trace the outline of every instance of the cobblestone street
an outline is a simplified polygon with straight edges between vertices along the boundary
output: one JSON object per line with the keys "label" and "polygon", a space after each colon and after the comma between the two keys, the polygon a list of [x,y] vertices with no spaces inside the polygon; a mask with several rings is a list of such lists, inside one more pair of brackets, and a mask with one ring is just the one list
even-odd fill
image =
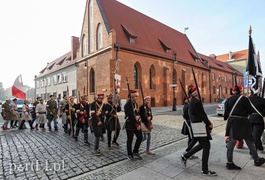
{"label": "cobblestone street", "polygon": [[[107,147],[107,140],[105,134],[105,140],[100,142],[100,148],[103,155],[98,157],[94,154],[93,145],[94,134],[89,134],[90,147],[83,144],[83,134],[80,133],[78,142],[75,142],[74,139],[64,133],[62,128],[57,131],[38,131],[26,129],[27,130],[22,130],[0,131],[0,142],[1,146],[0,153],[0,168],[3,169],[0,173],[0,179],[65,179],[82,176],[83,179],[112,179],[131,170],[163,155],[167,151],[166,148],[161,148],[173,143],[178,142],[187,137],[180,134],[180,130],[182,126],[183,120],[182,115],[156,115],[153,120],[154,128],[152,135],[151,149],[156,150],[165,149],[165,152],[158,151],[157,155],[142,159],[144,161],[134,162],[133,166],[128,166],[124,167],[121,165],[120,171],[114,171],[107,174],[97,173],[101,168],[107,167],[112,164],[119,166],[119,162],[126,159],[126,133],[123,129],[118,140],[120,144],[119,148],[112,148],[110,151]],[[225,123],[221,117],[210,117],[210,120],[214,123],[215,127],[221,126]],[[140,153],[144,152],[146,147],[146,143],[142,143]],[[120,121],[124,122],[123,113],[120,117]],[[187,141],[182,141],[183,147],[186,146]],[[85,176],[83,175],[88,173],[91,175]]]}

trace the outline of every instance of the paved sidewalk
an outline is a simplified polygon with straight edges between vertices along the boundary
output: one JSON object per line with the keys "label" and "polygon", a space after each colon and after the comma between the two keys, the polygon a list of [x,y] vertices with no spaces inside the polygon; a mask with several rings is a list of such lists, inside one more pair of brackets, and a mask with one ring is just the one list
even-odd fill
{"label": "paved sidewalk", "polygon": [[[219,175],[215,177],[203,176],[201,173],[201,155],[202,151],[196,154],[200,157],[197,159],[192,159],[187,161],[187,166],[185,169],[182,165],[179,158],[185,150],[187,139],[182,140],[171,144],[165,147],[161,148],[155,150],[156,155],[153,156],[142,154],[143,160],[137,160],[133,161],[125,160],[114,165],[99,169],[95,172],[82,175],[72,179],[114,179],[112,177],[117,180],[139,180],[137,179],[146,180],[171,180],[169,179],[177,180],[179,179],[184,180],[189,179],[193,180],[206,179],[225,180],[223,179],[244,180],[248,180],[253,179],[258,180],[265,179],[265,165],[258,167],[254,166],[254,161],[250,159],[248,148],[245,145],[243,149],[235,149],[234,154],[234,161],[238,166],[242,167],[242,170],[226,170],[225,166],[226,162],[226,149],[224,141],[224,132],[225,124],[217,127],[213,130],[213,139],[211,142],[211,151],[209,161],[209,169],[216,171]],[[264,153],[259,156],[265,157]]]}

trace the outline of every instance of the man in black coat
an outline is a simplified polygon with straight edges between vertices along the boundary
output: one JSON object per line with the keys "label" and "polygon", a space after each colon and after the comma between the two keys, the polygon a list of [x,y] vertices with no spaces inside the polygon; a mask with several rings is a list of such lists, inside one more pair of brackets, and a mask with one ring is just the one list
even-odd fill
{"label": "man in black coat", "polygon": [[210,141],[212,138],[210,134],[211,130],[213,127],[213,125],[209,120],[206,113],[205,112],[202,103],[198,98],[198,93],[197,88],[196,86],[192,88],[190,93],[189,93],[192,97],[190,103],[189,110],[189,114],[191,122],[192,123],[200,123],[204,122],[205,124],[205,129],[206,133],[205,137],[193,137],[193,139],[196,139],[199,143],[198,145],[194,147],[189,151],[181,156],[180,158],[182,163],[185,168],[186,166],[186,162],[188,158],[194,154],[202,149],[203,149],[202,158],[202,174],[204,175],[215,176],[218,174],[217,173],[208,169],[208,162],[210,150]]}
{"label": "man in black coat", "polygon": [[111,94],[107,96],[108,102],[104,104],[103,109],[103,110],[105,113],[106,118],[105,123],[105,125],[107,132],[108,146],[110,150],[111,146],[111,134],[114,130],[115,133],[113,139],[112,144],[117,146],[118,148],[119,144],[117,143],[117,139],[119,135],[120,129],[120,125],[117,113],[121,111],[121,108],[118,102],[115,103],[113,98],[113,94],[112,96]]}
{"label": "man in black coat", "polygon": [[[141,160],[142,158],[139,154],[139,149],[142,139],[142,135],[141,126],[139,121],[140,117],[138,113],[138,105],[136,102],[136,100],[139,95],[137,91],[135,90],[131,90],[130,95],[131,95],[131,99],[128,100],[124,107],[126,123],[125,121],[125,127],[127,135],[127,157],[130,161],[131,160],[135,158]],[[132,148],[133,136],[136,135],[136,139],[137,137],[135,144],[133,151],[132,152]]]}
{"label": "man in black coat", "polygon": [[230,98],[229,97],[225,103],[225,107],[224,120],[228,120],[227,123],[226,132],[226,136],[229,136],[229,139],[227,149],[227,161],[226,168],[229,169],[235,169],[239,170],[242,168],[234,164],[233,159],[233,152],[236,142],[237,139],[244,139],[247,145],[254,160],[254,165],[256,166],[260,166],[265,163],[265,159],[263,158],[259,158],[256,149],[254,145],[254,140],[252,134],[250,122],[248,118],[248,116],[252,114],[254,110],[251,106],[249,99],[241,94],[243,90],[243,87],[239,84],[232,88],[232,92],[233,94]]}
{"label": "man in black coat", "polygon": [[90,106],[88,102],[86,100],[86,96],[82,96],[81,99],[80,104],[79,102],[76,106],[77,121],[76,128],[75,138],[76,142],[78,140],[78,136],[80,131],[80,129],[82,129],[84,134],[84,144],[89,146],[91,144],[88,141],[88,130],[89,122]]}
{"label": "man in black coat", "polygon": [[92,104],[91,102],[91,111],[92,125],[95,137],[94,142],[94,146],[95,154],[98,156],[102,155],[101,154],[101,152],[99,148],[99,142],[100,138],[103,138],[103,129],[105,132],[104,121],[105,117],[102,107],[103,109],[104,103],[103,105],[104,94],[99,94],[98,93],[97,98]]}
{"label": "man in black coat", "polygon": [[264,150],[261,139],[262,134],[264,130],[264,122],[263,117],[265,114],[265,99],[259,96],[257,92],[253,93],[255,92],[251,91],[251,95],[249,98],[249,99],[254,107],[256,108],[254,113],[252,113],[250,117],[250,121],[252,129],[252,133],[254,140],[255,145],[257,150],[262,151]]}

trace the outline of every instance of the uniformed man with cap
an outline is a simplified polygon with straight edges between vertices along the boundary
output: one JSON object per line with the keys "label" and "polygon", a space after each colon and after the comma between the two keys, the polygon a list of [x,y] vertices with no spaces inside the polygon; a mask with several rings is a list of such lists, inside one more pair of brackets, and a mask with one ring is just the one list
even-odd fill
{"label": "uniformed man with cap", "polygon": [[[130,97],[131,95],[131,97],[127,102],[124,107],[126,121],[125,123],[125,127],[127,135],[127,158],[130,160],[135,159],[133,158],[141,160],[142,158],[139,153],[139,150],[142,139],[142,135],[141,126],[139,121],[140,117],[139,113],[139,109],[138,105],[136,101],[139,94],[136,90],[131,90],[129,96]],[[133,150],[132,152],[132,148],[133,136],[136,135],[136,140],[135,145]]]}
{"label": "uniformed man with cap", "polygon": [[105,124],[107,132],[108,146],[110,150],[111,146],[111,135],[114,130],[114,136],[112,141],[112,145],[117,146],[118,148],[119,144],[117,143],[117,139],[119,135],[120,129],[120,125],[117,113],[121,111],[121,108],[118,102],[115,103],[112,94],[111,94],[107,96],[107,98],[108,102],[104,104],[103,109],[104,112],[106,117]]}
{"label": "uniformed man with cap", "polygon": [[62,118],[62,122],[65,134],[66,133],[70,132],[69,131],[68,128],[67,115],[66,117],[65,107],[68,103],[69,99],[69,96],[68,95],[64,95],[63,98],[64,99],[60,101],[58,108],[59,108],[58,111],[58,115]]}
{"label": "uniformed man with cap", "polygon": [[99,141],[101,137],[103,140],[103,134],[105,130],[104,123],[105,116],[104,115],[103,108],[102,110],[104,103],[103,105],[104,94],[98,94],[96,100],[92,103],[91,104],[91,111],[92,125],[95,137],[94,144],[94,148],[96,155],[100,156],[101,154],[101,152],[99,148]]}
{"label": "uniformed man with cap", "polygon": [[3,104],[2,105],[2,111],[1,113],[5,122],[4,123],[2,126],[2,129],[5,130],[9,130],[8,125],[9,120],[10,122],[11,116],[11,112],[10,99],[6,99],[5,103]]}
{"label": "uniformed man with cap", "polygon": [[77,107],[76,103],[74,101],[75,97],[74,96],[70,96],[70,100],[65,107],[65,110],[67,118],[67,124],[70,124],[69,135],[72,134],[73,138],[74,136],[74,128],[76,121],[76,115],[75,115]]}
{"label": "uniformed man with cap", "polygon": [[50,95],[50,100],[48,100],[46,106],[47,110],[47,114],[48,124],[49,131],[51,131],[51,123],[53,120],[54,124],[54,128],[57,132],[58,128],[57,123],[57,114],[58,116],[57,112],[58,114],[57,104],[55,100],[54,95]]}
{"label": "uniformed man with cap", "polygon": [[78,103],[76,108],[77,120],[75,136],[75,139],[77,142],[79,134],[81,128],[82,129],[84,134],[84,144],[89,146],[91,144],[88,141],[88,133],[89,121],[90,109],[90,105],[87,101],[86,96],[82,96],[81,99],[80,103]]}
{"label": "uniformed man with cap", "polygon": [[32,117],[32,127],[36,119],[36,107],[38,103],[39,105],[39,99],[42,97],[37,97],[35,102],[33,103],[32,110],[32,115],[31,113]]}

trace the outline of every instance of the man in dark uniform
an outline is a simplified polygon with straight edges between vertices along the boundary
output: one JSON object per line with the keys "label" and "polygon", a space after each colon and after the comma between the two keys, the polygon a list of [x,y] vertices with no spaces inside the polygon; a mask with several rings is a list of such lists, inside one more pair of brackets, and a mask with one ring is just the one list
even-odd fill
{"label": "man in dark uniform", "polygon": [[88,134],[89,120],[89,116],[90,110],[89,103],[86,102],[86,97],[84,96],[81,97],[81,102],[77,104],[77,110],[76,108],[77,118],[76,131],[75,135],[75,139],[76,141],[78,140],[78,136],[81,128],[82,130],[83,128],[84,136],[84,144],[89,146],[91,144],[88,141]]}
{"label": "man in dark uniform", "polygon": [[[131,97],[127,102],[124,107],[126,123],[125,121],[125,127],[127,135],[127,157],[130,161],[131,160],[135,158],[141,160],[142,158],[139,154],[139,149],[141,144],[142,138],[142,134],[140,122],[139,123],[140,116],[138,112],[138,105],[136,102],[136,100],[139,95],[137,91],[135,90],[131,90],[129,97],[131,96]],[[136,140],[135,145],[133,150],[132,152],[132,147],[133,137],[135,133],[137,139]]]}
{"label": "man in dark uniform", "polygon": [[262,152],[264,150],[261,139],[262,134],[264,130],[264,122],[263,117],[265,114],[265,99],[259,96],[258,93],[259,95],[258,91],[254,93],[255,92],[251,91],[251,95],[249,98],[252,104],[255,108],[255,112],[251,114],[250,119],[252,129],[252,133],[254,138],[254,142],[256,147],[256,150],[258,150]]}
{"label": "man in dark uniform", "polygon": [[113,131],[115,132],[112,143],[114,145],[119,146],[118,142],[117,144],[117,139],[119,135],[120,129],[120,125],[117,113],[121,111],[121,108],[118,102],[116,103],[114,102],[113,95],[111,94],[107,96],[108,102],[104,104],[103,109],[103,110],[105,113],[106,118],[105,125],[107,130],[107,134],[108,144],[109,150],[111,147],[111,134]]}
{"label": "man in dark uniform", "polygon": [[71,96],[70,99],[70,101],[66,104],[65,109],[65,111],[67,119],[67,124],[70,124],[70,128],[68,132],[70,136],[72,133],[72,137],[74,137],[74,129],[76,118],[75,114],[76,112],[77,106],[74,102],[75,97],[73,96]]}
{"label": "man in dark uniform", "polygon": [[57,112],[58,114],[57,104],[53,95],[50,95],[50,100],[48,100],[46,105],[47,111],[47,115],[48,123],[49,131],[51,131],[51,122],[54,121],[54,128],[57,132],[58,128],[57,123]]}
{"label": "man in dark uniform", "polygon": [[104,104],[103,104],[102,100],[104,99],[104,94],[99,94],[98,93],[97,98],[92,104],[91,102],[91,111],[92,125],[95,137],[94,143],[94,147],[95,153],[98,157],[99,156],[101,155],[101,152],[99,148],[99,141],[101,137],[103,140],[103,130],[105,130],[104,123],[103,125],[104,121],[105,118],[104,113],[102,109]]}
{"label": "man in dark uniform", "polygon": [[[197,152],[203,149],[202,158],[202,174],[204,175],[215,176],[218,174],[217,173],[208,169],[208,163],[210,151],[210,141],[212,138],[210,134],[212,127],[213,129],[213,125],[211,122],[208,118],[206,113],[205,112],[202,103],[198,98],[198,93],[197,88],[198,87],[194,86],[189,93],[192,97],[190,102],[189,111],[189,115],[191,122],[191,124],[201,123],[204,122],[207,135],[204,137],[194,137],[192,138],[197,140],[199,144],[191,149],[191,150],[181,156],[181,161],[184,167],[186,167],[186,163],[187,159]],[[190,126],[193,127],[192,125]]]}
{"label": "man in dark uniform", "polygon": [[35,102],[33,103],[32,110],[32,127],[36,119],[36,107],[39,102],[39,99],[42,97],[37,97]]}
{"label": "man in dark uniform", "polygon": [[254,145],[254,140],[252,134],[250,122],[248,118],[248,116],[255,112],[253,108],[251,106],[249,99],[241,94],[243,90],[243,87],[239,84],[232,88],[233,95],[229,98],[227,100],[225,103],[225,107],[224,120],[229,120],[227,121],[226,132],[226,136],[229,136],[229,139],[227,149],[227,161],[226,168],[229,169],[236,169],[240,171],[241,167],[235,165],[233,161],[233,151],[236,143],[236,139],[244,139],[247,145],[254,160],[254,165],[256,166],[260,166],[265,163],[265,159],[263,158],[259,158],[256,149]]}

